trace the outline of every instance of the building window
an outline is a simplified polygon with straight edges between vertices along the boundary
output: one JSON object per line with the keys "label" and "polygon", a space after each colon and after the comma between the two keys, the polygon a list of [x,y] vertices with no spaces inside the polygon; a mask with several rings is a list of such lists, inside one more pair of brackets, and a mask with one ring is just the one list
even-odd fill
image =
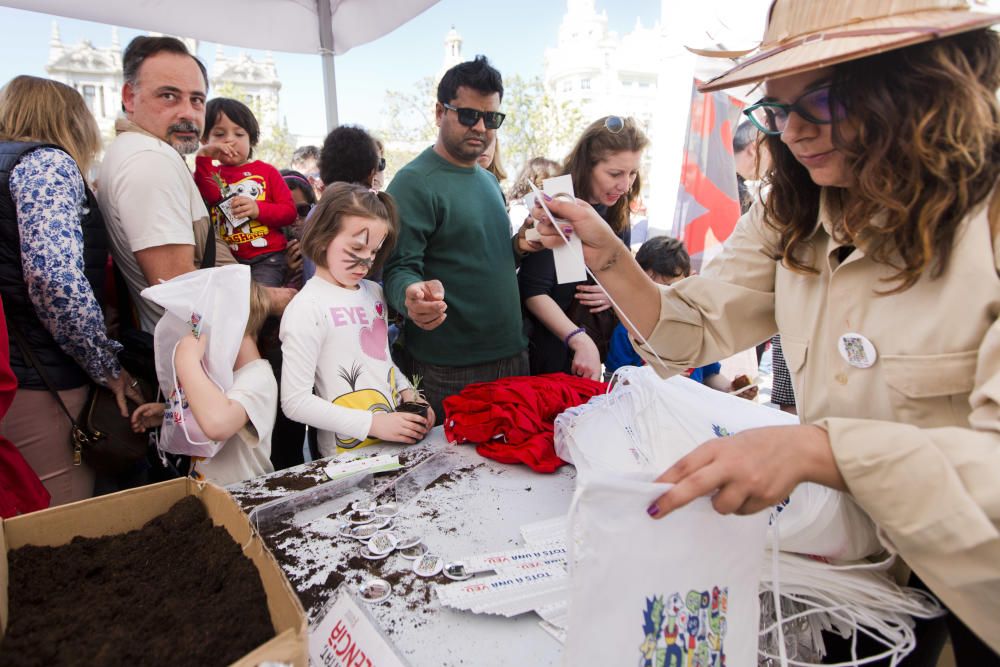
{"label": "building window", "polygon": [[96,99],[96,88],[92,85],[82,85],[82,95],[89,110],[96,115],[97,111],[95,103]]}
{"label": "building window", "polygon": [[563,80],[560,84],[560,90],[563,92],[569,92],[572,88],[572,80]]}
{"label": "building window", "polygon": [[580,86],[582,90],[589,90],[591,87],[591,79],[589,78],[585,78],[581,79],[581,86]]}

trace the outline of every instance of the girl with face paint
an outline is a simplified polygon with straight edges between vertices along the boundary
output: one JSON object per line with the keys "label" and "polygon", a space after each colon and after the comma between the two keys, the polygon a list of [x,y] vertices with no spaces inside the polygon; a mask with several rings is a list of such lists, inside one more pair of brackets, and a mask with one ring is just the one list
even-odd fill
{"label": "girl with face paint", "polygon": [[417,393],[390,357],[388,338],[388,311],[381,286],[364,278],[380,267],[392,249],[398,232],[398,217],[392,196],[352,184],[340,182],[328,186],[313,213],[301,244],[303,254],[317,264],[316,273],[290,303],[282,319],[280,336],[284,358],[281,391],[282,409],[288,417],[318,429],[319,452],[324,456],[382,441],[409,444],[421,440],[434,422],[433,410],[425,416],[395,410],[402,403],[419,399]]}

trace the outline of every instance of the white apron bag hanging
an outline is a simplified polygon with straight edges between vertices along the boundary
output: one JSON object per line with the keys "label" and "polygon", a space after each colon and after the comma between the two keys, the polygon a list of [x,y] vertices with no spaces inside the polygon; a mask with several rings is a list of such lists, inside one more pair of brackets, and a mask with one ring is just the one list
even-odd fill
{"label": "white apron bag hanging", "polygon": [[165,309],[154,331],[154,351],[158,382],[167,405],[157,446],[164,452],[207,458],[214,456],[225,443],[207,439],[195,420],[176,376],[174,356],[179,340],[191,333],[208,336],[208,345],[202,363],[209,378],[224,392],[233,385],[233,368],[249,315],[250,275],[249,266],[235,265],[197,270],[143,290],[140,295]]}
{"label": "white apron bag hanging", "polygon": [[759,579],[765,553],[768,511],[751,516],[719,515],[707,499],[699,499],[659,520],[649,519],[645,508],[670,485],[651,483],[649,475],[580,474],[570,514],[570,585],[569,619],[563,664],[575,666],[638,665],[645,667],[678,667],[724,665],[731,667],[754,667],[757,663],[759,616]]}

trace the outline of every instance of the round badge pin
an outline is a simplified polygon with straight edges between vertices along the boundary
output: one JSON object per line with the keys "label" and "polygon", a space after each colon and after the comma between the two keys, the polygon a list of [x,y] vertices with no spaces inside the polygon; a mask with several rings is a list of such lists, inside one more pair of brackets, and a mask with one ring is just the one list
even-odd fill
{"label": "round badge pin", "polygon": [[373,578],[364,582],[359,589],[360,596],[368,602],[373,604],[381,602],[385,600],[391,595],[392,589],[390,584],[385,580],[378,578]]}
{"label": "round badge pin", "polygon": [[431,577],[442,571],[444,564],[443,558],[432,554],[425,554],[413,562],[413,572],[419,576],[424,577]]}
{"label": "round badge pin", "polygon": [[373,511],[377,505],[376,501],[372,500],[359,500],[352,503],[351,508],[356,511]]}
{"label": "round badge pin", "polygon": [[350,532],[350,536],[355,539],[363,541],[367,540],[377,533],[379,529],[379,527],[373,523],[354,526]]}
{"label": "round badge pin", "polygon": [[367,510],[353,510],[348,517],[348,521],[353,525],[361,525],[371,523],[376,519],[374,512]]}
{"label": "round badge pin", "polygon": [[446,577],[453,580],[458,581],[469,579],[472,575],[467,569],[465,563],[460,561],[456,561],[446,564],[443,569],[443,572]]}
{"label": "round badge pin", "polygon": [[419,542],[416,544],[406,548],[399,549],[398,554],[407,560],[416,560],[425,555],[428,551],[427,546]]}
{"label": "round badge pin", "polygon": [[384,554],[376,554],[371,551],[367,545],[368,544],[363,544],[359,550],[359,554],[364,558],[368,560],[383,560],[389,555],[388,552]]}
{"label": "round badge pin", "polygon": [[421,543],[421,537],[415,534],[409,534],[398,538],[397,545],[397,549],[407,549],[415,546]]}
{"label": "round badge pin", "polygon": [[390,502],[377,506],[373,509],[377,516],[390,518],[396,516],[398,513],[398,507],[396,503],[392,502]]}
{"label": "round badge pin", "polygon": [[843,359],[852,367],[864,369],[873,366],[877,359],[877,352],[875,347],[869,339],[858,333],[844,333],[838,340],[838,350]]}
{"label": "round badge pin", "polygon": [[384,532],[376,532],[368,542],[368,547],[371,552],[376,555],[386,555],[395,550],[397,543],[397,539],[392,533]]}

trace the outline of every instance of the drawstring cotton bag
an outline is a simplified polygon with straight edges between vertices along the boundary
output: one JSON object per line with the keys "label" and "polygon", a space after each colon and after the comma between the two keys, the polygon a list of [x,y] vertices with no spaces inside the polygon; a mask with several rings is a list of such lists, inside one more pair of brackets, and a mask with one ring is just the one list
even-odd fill
{"label": "drawstring cotton bag", "polygon": [[158,382],[167,404],[158,444],[159,449],[168,453],[210,458],[220,450],[225,443],[207,438],[195,419],[176,375],[174,357],[179,341],[191,333],[208,336],[208,344],[202,362],[206,374],[221,391],[226,392],[233,384],[233,369],[249,315],[250,268],[239,264],[197,270],[142,290],[141,296],[161,306],[165,311],[154,330],[154,353]]}

